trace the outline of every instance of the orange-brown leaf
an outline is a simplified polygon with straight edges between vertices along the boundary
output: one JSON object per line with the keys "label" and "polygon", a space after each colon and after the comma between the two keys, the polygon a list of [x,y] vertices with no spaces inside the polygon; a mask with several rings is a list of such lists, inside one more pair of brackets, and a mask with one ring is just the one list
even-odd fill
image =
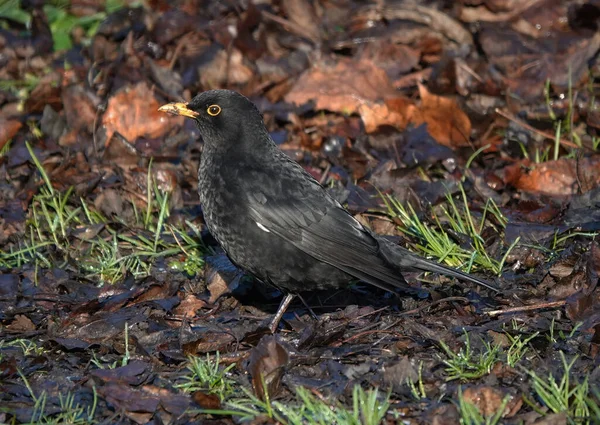
{"label": "orange-brown leaf", "polygon": [[109,99],[107,109],[102,120],[106,133],[107,144],[115,132],[119,133],[130,142],[134,142],[139,137],[158,138],[168,133],[173,126],[183,124],[183,117],[173,117],[157,111],[161,105],[156,99],[146,83],[142,82],[132,87],[128,86],[120,90]]}

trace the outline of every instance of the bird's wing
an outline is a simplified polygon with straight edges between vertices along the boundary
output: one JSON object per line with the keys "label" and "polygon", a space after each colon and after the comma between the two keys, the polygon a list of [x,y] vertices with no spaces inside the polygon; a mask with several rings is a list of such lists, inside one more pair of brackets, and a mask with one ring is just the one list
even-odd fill
{"label": "bird's wing", "polygon": [[293,167],[282,167],[283,173],[271,176],[263,169],[249,174],[244,184],[249,214],[258,226],[284,239],[312,257],[329,264],[359,279],[388,290],[394,287],[410,291],[416,290],[407,286],[403,276],[378,255],[380,248],[378,240],[322,188],[318,182],[298,165],[290,161]]}

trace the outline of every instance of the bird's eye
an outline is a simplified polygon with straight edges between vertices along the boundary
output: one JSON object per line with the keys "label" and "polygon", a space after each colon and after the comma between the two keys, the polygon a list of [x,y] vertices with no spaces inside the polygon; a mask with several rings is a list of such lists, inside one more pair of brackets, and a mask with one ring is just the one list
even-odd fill
{"label": "bird's eye", "polygon": [[213,105],[212,105],[207,108],[207,113],[211,116],[218,116],[221,111],[221,107],[215,104]]}

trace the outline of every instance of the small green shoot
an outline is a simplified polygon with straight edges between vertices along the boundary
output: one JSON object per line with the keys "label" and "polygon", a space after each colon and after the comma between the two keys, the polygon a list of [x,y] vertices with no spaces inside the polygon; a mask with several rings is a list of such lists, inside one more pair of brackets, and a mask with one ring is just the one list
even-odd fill
{"label": "small green shoot", "polygon": [[12,347],[21,349],[23,356],[38,356],[43,354],[47,351],[35,342],[30,340],[20,338],[9,342],[3,341],[5,340],[0,340],[0,349]]}
{"label": "small green shoot", "polygon": [[247,389],[243,389],[244,397],[227,401],[228,410],[203,410],[203,412],[218,415],[227,415],[236,416],[240,422],[246,422],[261,417],[267,417],[283,425],[378,425],[382,423],[390,406],[389,394],[382,398],[377,389],[366,391],[357,384],[353,389],[351,402],[352,408],[348,410],[338,402],[334,402],[315,395],[308,389],[303,387],[297,387],[294,402],[284,403],[273,401],[267,395],[265,401],[259,399]]}
{"label": "small green shoot", "polygon": [[[491,198],[485,205],[482,216],[477,224],[469,208],[465,192],[461,184],[461,196],[464,207],[460,208],[452,197],[448,194],[447,201],[450,208],[443,208],[444,218],[447,222],[443,225],[438,215],[433,214],[433,225],[426,224],[418,215],[410,204],[406,207],[397,200],[391,196],[383,197],[389,215],[399,219],[401,223],[401,230],[418,240],[414,247],[423,254],[435,257],[439,261],[456,268],[462,268],[469,272],[474,264],[497,275],[501,274],[508,253],[518,244],[518,239],[510,246],[500,261],[490,257],[485,248],[485,242],[481,236],[485,223],[490,223],[498,233],[503,232],[507,219],[503,216],[498,207]],[[459,245],[443,228],[451,228],[454,233],[467,235],[472,242],[472,251]],[[488,217],[494,217],[494,224],[489,221]]]}
{"label": "small green shoot", "polygon": [[[151,169],[148,170],[148,204],[143,218],[137,215],[134,223],[127,223],[118,217],[113,218],[117,225],[89,207],[85,201],[72,197],[73,187],[63,192],[54,189],[49,177],[30,145],[26,143],[27,148],[43,182],[38,193],[33,197],[27,222],[27,236],[4,252],[0,251],[0,267],[13,268],[34,261],[36,271],[41,267],[61,267],[67,264],[76,264],[86,273],[88,278],[96,278],[102,283],[115,283],[130,274],[137,278],[149,275],[155,259],[168,256],[171,264],[182,265],[181,269],[189,274],[196,274],[203,266],[200,232],[191,222],[186,222],[192,233],[166,224],[169,213],[169,194],[160,190],[152,179]],[[94,235],[94,228],[101,229],[94,236],[80,239],[73,236],[73,230],[88,229]]]}
{"label": "small green shoot", "polygon": [[500,346],[481,340],[484,346],[482,352],[476,355],[471,345],[468,332],[465,329],[465,344],[458,353],[453,352],[443,340],[439,342],[443,350],[448,358],[442,362],[446,365],[446,371],[448,375],[446,381],[457,380],[465,381],[472,379],[477,379],[490,373],[494,365],[499,358],[500,350]]}
{"label": "small green shoot", "polygon": [[89,361],[99,369],[114,369],[118,367],[122,367],[126,366],[129,362],[131,358],[129,349],[128,326],[127,321],[124,326],[124,352],[123,356],[120,361],[115,359],[112,363],[108,363],[97,357],[95,352],[92,350],[92,359]]}
{"label": "small green shoot", "polygon": [[418,370],[418,376],[416,384],[410,377],[406,379],[406,382],[409,387],[411,391],[412,396],[417,400],[427,399],[427,397],[422,376],[423,362],[420,360]]}
{"label": "small green shoot", "polygon": [[509,340],[510,344],[506,353],[506,362],[510,367],[514,367],[518,364],[528,351],[528,346],[529,342],[539,335],[539,332],[535,332],[535,333],[524,339],[522,339],[522,335],[513,336],[507,332],[506,335]]}
{"label": "small green shoot", "polygon": [[549,330],[549,333],[547,337],[548,341],[552,343],[556,343],[561,340],[564,341],[573,338],[576,333],[583,324],[583,322],[577,322],[568,334],[565,334],[562,329],[556,333],[555,329],[556,325],[555,318],[553,316]]}
{"label": "small green shoot", "polygon": [[22,372],[18,370],[19,374],[30,394],[34,402],[30,422],[24,423],[27,425],[48,425],[55,424],[90,425],[95,423],[94,418],[98,402],[97,390],[93,386],[93,400],[91,406],[85,407],[75,401],[75,395],[71,393],[59,394],[59,398],[60,410],[57,412],[53,407],[49,413],[46,407],[48,395],[44,390],[40,395],[36,396],[28,380]]}
{"label": "small green shoot", "polygon": [[220,357],[218,351],[213,359],[208,353],[205,358],[189,356],[187,369],[189,373],[183,377],[184,382],[174,386],[181,389],[186,392],[203,391],[216,395],[221,399],[225,399],[232,395],[234,391],[234,381],[227,376],[229,371],[236,366],[232,364],[224,368],[220,367]]}
{"label": "small green shoot", "polygon": [[[560,413],[565,412],[569,417],[569,423],[576,424],[589,423],[590,413],[590,407],[588,403],[589,391],[590,393],[588,376],[581,382],[572,382],[571,377],[571,371],[577,359],[575,356],[569,363],[561,350],[560,355],[563,368],[562,373],[562,377],[558,380],[551,372],[547,377],[543,377],[530,370],[526,370],[532,380],[532,387],[538,399],[549,409],[555,413]],[[537,407],[535,403],[525,398],[526,403],[543,415],[543,411]]]}

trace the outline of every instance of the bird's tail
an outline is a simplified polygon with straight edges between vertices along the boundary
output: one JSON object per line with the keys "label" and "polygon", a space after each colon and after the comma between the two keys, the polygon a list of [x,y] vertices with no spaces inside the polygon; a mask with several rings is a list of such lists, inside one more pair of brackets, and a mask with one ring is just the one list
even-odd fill
{"label": "bird's tail", "polygon": [[402,270],[411,270],[431,272],[442,274],[450,276],[477,284],[500,293],[500,289],[488,282],[469,274],[420,257],[384,238],[379,238],[381,250],[381,252],[388,262]]}

